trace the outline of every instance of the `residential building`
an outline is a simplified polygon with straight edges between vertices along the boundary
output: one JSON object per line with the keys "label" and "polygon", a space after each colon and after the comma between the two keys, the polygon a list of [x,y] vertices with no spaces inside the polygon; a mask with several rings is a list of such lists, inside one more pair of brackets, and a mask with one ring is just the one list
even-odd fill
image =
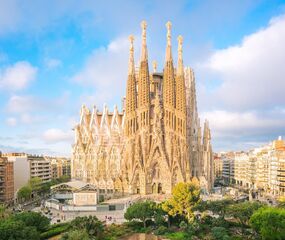
{"label": "residential building", "polygon": [[14,179],[13,166],[13,162],[9,162],[7,158],[1,155],[3,154],[0,151],[0,203],[2,203],[9,204],[13,202],[14,198]]}
{"label": "residential building", "polygon": [[71,177],[71,162],[70,158],[60,157],[55,157],[45,156],[45,159],[49,161],[50,161],[51,165],[52,173],[52,179],[54,179],[59,178],[63,176],[67,176]]}

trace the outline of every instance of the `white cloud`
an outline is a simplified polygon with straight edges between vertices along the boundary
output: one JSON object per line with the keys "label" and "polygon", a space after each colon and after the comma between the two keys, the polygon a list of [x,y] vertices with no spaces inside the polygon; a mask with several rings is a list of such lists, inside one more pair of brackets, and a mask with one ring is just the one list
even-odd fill
{"label": "white cloud", "polygon": [[46,130],[43,134],[43,139],[46,143],[53,144],[51,143],[66,142],[71,142],[72,140],[73,135],[72,131],[64,132],[63,130],[54,128],[53,128]]}
{"label": "white cloud", "polygon": [[260,132],[261,134],[269,130],[272,131],[273,129],[277,130],[280,129],[285,128],[285,114],[278,116],[276,112],[275,114],[271,112],[266,114],[261,115],[260,113],[248,111],[244,112],[233,112],[221,110],[219,111],[202,112],[201,117],[203,119],[208,119],[210,123],[211,127],[213,131],[216,135],[237,135],[235,134],[244,135],[248,135]]}
{"label": "white cloud", "polygon": [[45,60],[44,58],[44,62],[45,66],[49,69],[52,69],[62,66],[62,61],[58,59],[52,58],[46,58]]}
{"label": "white cloud", "polygon": [[[91,55],[87,60],[83,68],[76,74],[71,78],[71,80],[80,84],[84,85],[95,86],[95,91],[94,95],[99,97],[100,100],[103,95],[104,97],[104,101],[108,101],[116,99],[120,99],[123,95],[125,91],[125,84],[127,79],[128,57],[128,51],[129,45],[127,37],[116,39],[109,44],[107,48],[100,48],[94,51]],[[101,100],[100,103],[96,102],[93,104],[102,104]]]}
{"label": "white cloud", "polygon": [[13,95],[9,100],[7,106],[7,111],[13,113],[23,113],[38,109],[38,101],[32,96],[23,96]]}
{"label": "white cloud", "polygon": [[240,109],[260,108],[284,105],[285,101],[284,95],[285,83],[284,77],[285,73],[284,62],[285,64],[285,47],[284,43],[285,35],[285,15],[270,21],[269,26],[257,32],[245,37],[240,45],[236,45],[222,50],[218,50],[212,55],[204,66],[224,82],[218,87],[213,97],[217,98],[220,105],[224,105],[231,108]]}
{"label": "white cloud", "polygon": [[17,125],[17,119],[13,117],[10,117],[6,119],[6,123],[7,125],[12,127]]}
{"label": "white cloud", "polygon": [[37,68],[33,67],[30,63],[23,61],[22,62],[18,62],[11,66],[9,66],[1,70],[0,71],[0,89],[2,89],[14,91],[20,90],[26,88],[30,83],[32,81],[35,79],[37,72]]}

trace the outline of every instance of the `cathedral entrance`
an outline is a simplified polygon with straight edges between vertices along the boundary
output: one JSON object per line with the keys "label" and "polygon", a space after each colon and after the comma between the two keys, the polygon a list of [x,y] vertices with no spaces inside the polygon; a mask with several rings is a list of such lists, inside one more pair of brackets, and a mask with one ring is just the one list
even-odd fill
{"label": "cathedral entrance", "polygon": [[162,192],[162,184],[160,182],[158,185],[158,189],[157,193],[161,194]]}
{"label": "cathedral entrance", "polygon": [[156,183],[153,183],[152,188],[152,194],[158,193],[157,192],[157,188]]}

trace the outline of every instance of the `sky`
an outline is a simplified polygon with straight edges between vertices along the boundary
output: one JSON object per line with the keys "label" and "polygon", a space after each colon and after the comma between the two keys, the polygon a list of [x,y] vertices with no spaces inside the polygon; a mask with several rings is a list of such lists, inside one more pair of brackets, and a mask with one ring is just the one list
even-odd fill
{"label": "sky", "polygon": [[0,0],[0,151],[7,152],[16,151],[41,154],[70,156],[75,134],[72,129],[79,120],[80,106],[84,104],[91,108],[95,105],[101,110],[105,102],[111,112],[116,104],[121,108],[121,99],[125,94],[129,47],[128,36],[132,33],[135,37],[135,60],[139,62],[141,34],[140,22],[146,19],[149,62],[158,61],[158,72],[163,70],[166,42],[166,29],[165,24],[168,20],[172,22],[172,49],[176,64],[177,36],[181,34],[184,38],[183,48],[184,64],[193,68],[196,76],[198,109],[202,121],[209,119],[212,135],[213,151],[247,150],[264,144],[280,136],[285,136],[285,0],[203,0],[186,0],[107,1],[83,0],[79,2],[75,0],[25,0]]}

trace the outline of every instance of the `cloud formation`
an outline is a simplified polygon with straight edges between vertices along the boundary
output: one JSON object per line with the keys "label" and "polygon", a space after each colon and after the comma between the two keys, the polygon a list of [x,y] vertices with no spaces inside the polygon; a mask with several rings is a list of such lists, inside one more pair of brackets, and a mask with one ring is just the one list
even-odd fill
{"label": "cloud formation", "polygon": [[[207,91],[203,85],[201,90],[203,101],[202,109],[203,111],[202,118],[209,119],[213,134],[214,142],[218,149],[222,149],[222,144],[226,143],[226,138],[230,137],[240,144],[232,145],[232,148],[246,146],[247,139],[264,141],[264,137],[275,138],[279,135],[285,135],[285,119],[284,108],[285,100],[284,96],[285,82],[284,78],[285,74],[285,47],[284,43],[285,35],[285,15],[272,19],[267,27],[245,37],[240,44],[223,49],[217,50],[210,56],[206,62],[197,64],[197,69],[207,76],[215,87]],[[219,79],[216,82],[212,79]]]}
{"label": "cloud formation", "polygon": [[284,92],[285,86],[285,70],[284,66],[285,60],[285,47],[284,43],[285,35],[285,15],[272,19],[267,27],[245,37],[240,44],[225,49],[217,50],[204,65],[213,74],[222,80],[222,84],[217,90],[214,96],[219,101],[221,106],[242,110],[246,110],[256,108],[264,108],[268,107],[281,106],[285,104]]}
{"label": "cloud formation", "polygon": [[18,62],[11,66],[9,66],[3,69],[0,69],[0,89],[2,89],[12,91],[16,91],[21,90],[27,87],[30,83],[32,81],[36,78],[37,70],[37,68],[33,67],[29,62],[21,61],[23,62]]}
{"label": "cloud formation", "polygon": [[101,105],[105,102],[109,102],[117,98],[119,100],[122,96],[121,94],[125,92],[125,83],[127,78],[128,58],[128,53],[129,43],[127,37],[123,37],[114,40],[110,42],[110,43],[106,48],[102,47],[94,51],[87,59],[82,69],[78,73],[71,77],[71,81],[86,86],[92,86],[95,90],[92,97],[90,96],[82,96],[82,99],[86,100],[88,103],[96,99],[92,104]]}
{"label": "cloud formation", "polygon": [[46,130],[43,134],[43,139],[46,143],[50,144],[62,142],[67,142],[71,143],[72,139],[73,139],[73,135],[72,131],[64,132],[63,130],[54,128],[53,128]]}

